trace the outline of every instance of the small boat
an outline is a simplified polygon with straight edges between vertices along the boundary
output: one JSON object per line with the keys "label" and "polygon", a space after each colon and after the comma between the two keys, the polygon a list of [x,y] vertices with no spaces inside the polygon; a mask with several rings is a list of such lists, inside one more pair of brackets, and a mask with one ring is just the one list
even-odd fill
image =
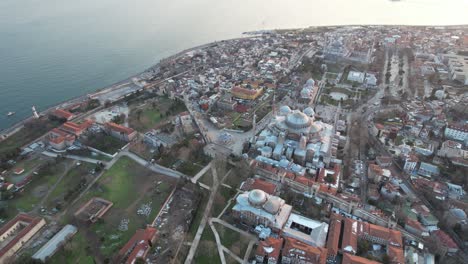
{"label": "small boat", "polygon": [[8,111],[7,116],[11,116],[15,114],[15,112],[9,112]]}

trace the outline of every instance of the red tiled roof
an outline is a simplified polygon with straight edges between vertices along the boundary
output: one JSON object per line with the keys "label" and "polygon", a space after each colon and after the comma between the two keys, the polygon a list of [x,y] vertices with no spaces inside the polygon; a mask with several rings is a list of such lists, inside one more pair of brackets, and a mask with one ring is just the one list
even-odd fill
{"label": "red tiled roof", "polygon": [[395,264],[405,264],[404,252],[402,248],[395,247],[391,246],[390,245],[387,249],[387,255],[388,255],[390,259],[390,263]]}
{"label": "red tiled roof", "polygon": [[342,241],[342,249],[346,249],[347,247],[351,246],[353,251],[357,251],[357,247],[358,235],[362,233],[363,227],[364,227],[363,222],[358,221],[348,218],[344,218],[345,223],[344,226]]}
{"label": "red tiled roof", "polygon": [[402,242],[402,236],[400,231],[391,229],[384,227],[372,224],[368,224],[368,230],[369,235],[380,238],[384,240],[386,240],[395,245],[399,245],[400,247],[403,243]]}
{"label": "red tiled roof", "polygon": [[327,253],[327,249],[318,247],[314,247],[307,244],[294,238],[286,237],[285,240],[285,245],[282,251],[282,257],[289,257],[295,259],[299,259],[302,261],[311,263],[322,264],[326,264]]}
{"label": "red tiled roof", "polygon": [[341,232],[342,226],[343,217],[337,214],[333,213],[331,216],[330,225],[328,233],[327,244],[326,248],[327,247],[329,255],[331,255],[335,256],[338,254],[339,246],[339,240]]}
{"label": "red tiled roof", "polygon": [[314,182],[312,179],[302,176],[296,176],[294,180],[295,181],[306,186],[312,186]]}
{"label": "red tiled roof", "polygon": [[32,217],[28,215],[21,213],[11,220],[3,226],[0,230],[0,236],[2,236],[6,232],[14,225],[19,221],[27,223],[28,225],[19,232],[17,233],[15,237],[2,248],[0,250],[0,256],[2,256],[9,251],[12,247],[16,245],[20,239],[30,232],[42,219],[43,218],[36,217]]}
{"label": "red tiled roof", "polygon": [[441,230],[437,230],[431,233],[435,236],[436,236],[439,241],[448,248],[453,249],[458,249],[458,245],[456,243],[448,234]]}
{"label": "red tiled roof", "polygon": [[264,241],[260,241],[256,251],[256,255],[259,256],[263,257],[267,256],[267,258],[272,258],[278,261],[281,249],[283,244],[283,239],[281,238],[277,238],[269,237]]}
{"label": "red tiled roof", "polygon": [[259,189],[271,195],[273,195],[276,191],[277,187],[276,184],[272,183],[262,179],[253,179],[253,181],[251,184],[249,189]]}
{"label": "red tiled roof", "polygon": [[156,228],[148,226],[146,229],[138,229],[128,242],[123,246],[119,252],[119,256],[124,259],[128,254],[128,257],[125,263],[134,263],[135,259],[140,257],[144,258],[152,245],[152,241],[155,237],[157,232]]}
{"label": "red tiled roof", "polygon": [[371,260],[361,257],[346,253],[343,255],[343,259],[342,264],[380,264],[380,262],[375,261]]}
{"label": "red tiled roof", "polygon": [[135,130],[131,128],[127,127],[111,122],[108,122],[104,125],[111,130],[118,132],[124,133],[128,135],[128,134],[132,134]]}
{"label": "red tiled roof", "polygon": [[71,112],[61,109],[57,109],[55,110],[54,110],[52,114],[57,117],[66,119],[67,120],[68,120],[73,117],[73,114]]}
{"label": "red tiled roof", "polygon": [[424,226],[418,221],[410,218],[407,218],[406,223],[404,224],[408,225],[413,228],[417,230],[421,231],[421,232],[426,230]]}

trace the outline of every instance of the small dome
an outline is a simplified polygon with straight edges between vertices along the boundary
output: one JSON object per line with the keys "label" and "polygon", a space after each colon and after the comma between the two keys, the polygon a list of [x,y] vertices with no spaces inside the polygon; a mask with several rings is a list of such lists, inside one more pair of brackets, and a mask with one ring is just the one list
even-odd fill
{"label": "small dome", "polygon": [[311,96],[311,91],[308,87],[304,87],[301,91],[300,94],[302,98],[307,98]]}
{"label": "small dome", "polygon": [[281,198],[273,196],[274,197],[270,197],[270,199],[265,203],[263,207],[264,209],[265,210],[271,214],[276,214],[279,210],[281,206]]}
{"label": "small dome", "polygon": [[311,78],[312,79],[308,79],[306,83],[306,86],[314,86],[315,85],[315,81]]}
{"label": "small dome", "polygon": [[291,111],[290,107],[285,105],[283,106],[281,106],[279,110],[280,112],[280,114],[285,115],[289,114]]}
{"label": "small dome", "polygon": [[454,209],[450,209],[450,211],[454,216],[460,220],[468,219],[467,218],[467,217],[466,213],[462,210],[458,208],[452,208]]}
{"label": "small dome", "polygon": [[315,115],[315,111],[312,109],[314,108],[308,107],[304,109],[303,113],[310,117],[314,116]]}
{"label": "small dome", "polygon": [[264,191],[256,189],[255,189],[251,191],[250,192],[248,196],[249,203],[250,203],[255,206],[259,206],[264,204],[267,200],[267,195]]}
{"label": "small dome", "polygon": [[301,129],[310,126],[311,122],[311,121],[307,115],[299,111],[295,110],[286,117],[286,125],[291,128],[296,129]]}

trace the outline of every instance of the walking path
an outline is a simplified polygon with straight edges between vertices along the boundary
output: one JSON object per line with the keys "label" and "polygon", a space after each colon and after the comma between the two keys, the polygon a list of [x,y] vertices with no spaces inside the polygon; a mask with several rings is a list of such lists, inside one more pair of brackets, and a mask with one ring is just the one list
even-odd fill
{"label": "walking path", "polygon": [[210,227],[212,231],[214,234],[217,247],[219,256],[222,264],[226,264],[225,256],[223,252],[224,247],[221,242],[219,235],[210,218],[209,223]]}
{"label": "walking path", "polygon": [[250,255],[254,245],[257,243],[257,240],[251,240],[246,251],[245,256],[244,254],[244,259],[243,263],[248,263],[248,259]]}
{"label": "walking path", "polygon": [[241,234],[248,237],[253,240],[254,240],[258,239],[253,235],[230,224],[220,219],[216,218],[212,218],[211,221],[214,222],[218,223]]}
{"label": "walking path", "polygon": [[73,155],[63,155],[48,151],[43,151],[42,154],[49,157],[57,157],[60,155],[65,158],[74,159],[72,160],[77,160],[81,161],[95,164],[100,163],[106,164],[108,162],[106,162],[99,160],[85,157]]}
{"label": "walking path", "polygon": [[39,207],[43,206],[43,205],[50,195],[55,189],[62,180],[65,177],[75,164],[75,163],[72,164],[67,166],[64,172],[58,179],[51,188],[50,187],[47,193],[41,200],[39,203]]}
{"label": "walking path", "polygon": [[192,245],[189,251],[189,253],[184,263],[187,264],[191,264],[195,255],[199,243],[209,217],[211,213],[212,206],[216,195],[219,184],[217,172],[215,168],[211,167],[213,179],[213,185],[212,187],[210,196],[205,209],[203,217],[201,221],[194,239],[192,242]]}
{"label": "walking path", "polygon": [[122,156],[126,156],[132,159],[141,165],[146,167],[154,172],[168,176],[176,178],[189,178],[188,176],[180,172],[167,168],[155,163],[151,163],[145,160],[133,153],[126,150],[122,150],[116,157],[117,158]]}
{"label": "walking path", "polygon": [[212,161],[209,163],[199,172],[192,178],[191,179],[192,183],[196,183],[208,170],[209,169],[210,169],[212,165]]}

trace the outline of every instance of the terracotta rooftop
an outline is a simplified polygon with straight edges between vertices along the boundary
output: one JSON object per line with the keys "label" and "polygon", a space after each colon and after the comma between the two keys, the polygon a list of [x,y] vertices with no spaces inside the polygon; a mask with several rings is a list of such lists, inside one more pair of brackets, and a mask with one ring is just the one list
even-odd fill
{"label": "terracotta rooftop", "polygon": [[283,245],[283,238],[278,238],[268,237],[265,241],[260,241],[256,251],[256,255],[264,257],[267,256],[267,258],[272,258],[278,261],[279,259],[280,252]]}
{"label": "terracotta rooftop", "polygon": [[331,255],[335,256],[338,254],[339,246],[339,242],[342,226],[343,221],[343,217],[337,214],[333,213],[332,212],[329,228],[327,242],[326,246],[328,250],[328,254]]}
{"label": "terracotta rooftop", "polygon": [[437,230],[431,233],[445,246],[452,249],[458,249],[458,245],[455,242],[448,234],[441,230]]}
{"label": "terracotta rooftop", "polygon": [[401,248],[390,246],[387,249],[387,255],[388,255],[390,259],[390,263],[395,264],[405,264],[405,260],[404,253],[403,249]]}
{"label": "terracotta rooftop", "polygon": [[157,232],[156,228],[148,226],[146,229],[138,229],[135,233],[119,252],[119,256],[124,259],[128,256],[125,263],[133,263],[136,258],[145,257],[149,250],[155,237]]}
{"label": "terracotta rooftop", "polygon": [[61,109],[57,109],[53,111],[53,115],[57,117],[66,119],[67,120],[73,117],[73,114],[71,112]]}
{"label": "terracotta rooftop", "polygon": [[343,255],[343,259],[342,264],[380,264],[380,262],[375,261],[371,260],[361,257],[346,253]]}
{"label": "terracotta rooftop", "polygon": [[3,226],[0,230],[0,236],[2,236],[13,226],[18,222],[22,222],[27,224],[27,226],[17,233],[15,237],[0,249],[0,256],[2,256],[6,253],[14,246],[19,242],[18,241],[33,229],[42,219],[43,218],[38,217],[34,217],[21,213],[11,220]]}
{"label": "terracotta rooftop", "polygon": [[111,122],[108,122],[104,125],[111,130],[118,132],[124,133],[127,134],[132,134],[135,130],[131,128],[127,127]]}
{"label": "terracotta rooftop", "polygon": [[244,182],[244,184],[242,187],[243,190],[247,191],[255,189],[258,189],[263,191],[271,195],[275,193],[277,188],[276,184],[267,181],[263,179],[256,178],[254,179],[250,178]]}
{"label": "terracotta rooftop", "polygon": [[314,247],[304,243],[303,242],[293,238],[287,237],[285,240],[285,245],[282,251],[282,257],[289,257],[293,259],[299,259],[302,261],[311,263],[322,264],[326,264],[327,254],[327,249],[324,248]]}

